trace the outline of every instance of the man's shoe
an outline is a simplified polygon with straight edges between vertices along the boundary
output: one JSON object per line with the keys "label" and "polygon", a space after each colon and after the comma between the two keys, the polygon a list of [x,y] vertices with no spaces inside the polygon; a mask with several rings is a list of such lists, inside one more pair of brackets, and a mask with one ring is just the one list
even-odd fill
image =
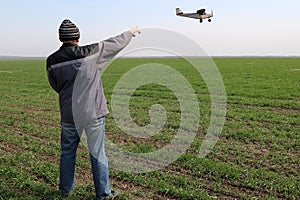
{"label": "man's shoe", "polygon": [[64,197],[69,197],[74,190],[74,186],[73,186],[70,191],[71,192],[66,193],[62,193],[62,191],[60,191],[60,194]]}
{"label": "man's shoe", "polygon": [[61,193],[61,196],[65,198],[70,196],[70,193]]}
{"label": "man's shoe", "polygon": [[119,196],[120,192],[119,190],[112,190],[109,196],[105,198],[107,199],[105,200],[113,200],[117,197]]}

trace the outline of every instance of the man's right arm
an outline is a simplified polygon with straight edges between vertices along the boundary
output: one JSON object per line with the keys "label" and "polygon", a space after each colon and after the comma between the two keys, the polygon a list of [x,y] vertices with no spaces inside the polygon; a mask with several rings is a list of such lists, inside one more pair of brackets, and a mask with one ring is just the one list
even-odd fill
{"label": "man's right arm", "polygon": [[49,68],[48,63],[46,68],[48,69],[46,69],[47,71],[48,80],[52,88],[53,88],[58,94],[59,92],[58,88],[57,83],[52,73],[52,71],[50,67]]}

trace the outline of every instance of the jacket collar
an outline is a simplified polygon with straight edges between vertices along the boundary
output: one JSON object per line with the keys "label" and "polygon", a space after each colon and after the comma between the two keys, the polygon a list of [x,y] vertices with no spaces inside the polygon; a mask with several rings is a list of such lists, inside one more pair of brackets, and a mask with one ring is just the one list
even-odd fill
{"label": "jacket collar", "polygon": [[68,43],[63,43],[61,47],[62,48],[68,47],[77,46],[77,45],[70,42],[66,42]]}

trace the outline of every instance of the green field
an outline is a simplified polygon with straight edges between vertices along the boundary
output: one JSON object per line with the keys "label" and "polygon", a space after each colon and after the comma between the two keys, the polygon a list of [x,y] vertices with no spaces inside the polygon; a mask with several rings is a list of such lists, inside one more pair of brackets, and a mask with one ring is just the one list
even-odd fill
{"label": "green field", "polygon": [[[227,115],[223,131],[218,142],[211,153],[204,158],[199,158],[198,153],[209,124],[210,114],[210,96],[204,82],[184,60],[174,58],[158,59],[128,59],[118,59],[102,74],[107,100],[110,101],[113,87],[123,74],[135,66],[147,63],[161,63],[172,67],[184,75],[196,91],[201,115],[198,134],[188,151],[172,164],[155,172],[139,174],[131,174],[111,169],[111,186],[122,191],[120,199],[155,199],[159,200],[178,199],[299,199],[300,191],[300,59],[296,58],[214,58],[223,79],[227,95]],[[63,199],[58,192],[60,141],[60,120],[57,94],[49,86],[45,70],[45,60],[0,60],[0,195],[0,199]],[[160,133],[148,139],[139,139],[124,134],[115,124],[111,114],[107,115],[106,128],[107,138],[128,151],[138,153],[155,151],[171,141],[178,127],[180,112],[177,99],[171,91],[160,85],[150,84],[141,87],[133,93],[130,103],[130,113],[135,122],[140,125],[147,125],[150,119],[148,111],[152,104],[159,104],[165,107],[168,120]],[[88,152],[85,146],[81,145],[78,150],[76,184],[75,190],[68,199],[94,199],[94,193]]]}

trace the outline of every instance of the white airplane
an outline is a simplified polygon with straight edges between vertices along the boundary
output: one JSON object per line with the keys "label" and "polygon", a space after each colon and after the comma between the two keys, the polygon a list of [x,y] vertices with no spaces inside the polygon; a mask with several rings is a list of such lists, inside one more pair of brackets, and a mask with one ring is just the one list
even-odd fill
{"label": "white airplane", "polygon": [[201,24],[203,21],[203,19],[208,19],[208,22],[211,22],[211,19],[209,18],[213,17],[213,10],[212,12],[207,14],[205,11],[205,9],[201,9],[199,10],[195,13],[183,13],[183,12],[180,8],[176,8],[176,15],[178,16],[192,18],[201,20],[200,21]]}

